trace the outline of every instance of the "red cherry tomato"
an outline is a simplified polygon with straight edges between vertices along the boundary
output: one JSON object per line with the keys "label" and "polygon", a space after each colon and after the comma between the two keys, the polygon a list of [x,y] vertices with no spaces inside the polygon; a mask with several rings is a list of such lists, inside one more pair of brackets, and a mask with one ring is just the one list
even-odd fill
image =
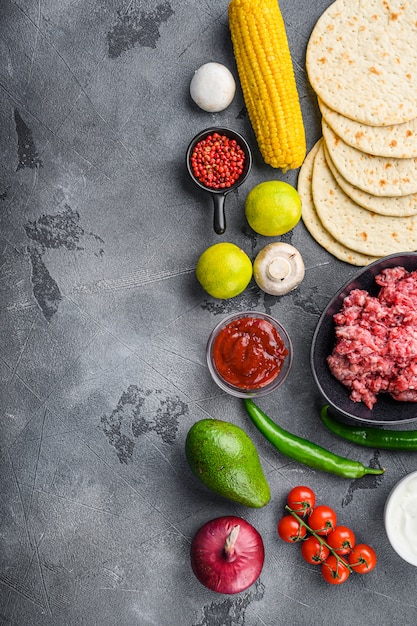
{"label": "red cherry tomato", "polygon": [[287,504],[293,511],[302,516],[310,514],[315,504],[316,498],[314,493],[309,487],[303,486],[295,486],[289,493],[287,497]]}
{"label": "red cherry tomato", "polygon": [[301,547],[301,552],[303,557],[305,561],[311,564],[319,564],[324,562],[328,557],[330,553],[329,549],[325,545],[321,544],[317,538],[312,535],[310,535],[307,539],[303,540]]}
{"label": "red cherry tomato", "polygon": [[331,507],[324,505],[319,505],[313,510],[308,519],[308,525],[319,535],[327,536],[336,526],[337,522],[337,516],[335,511]]}
{"label": "red cherry tomato", "polygon": [[356,539],[354,534],[352,530],[345,526],[336,526],[335,529],[328,534],[326,541],[331,548],[339,555],[345,555],[350,553],[355,544]]}
{"label": "red cherry tomato", "polygon": [[288,515],[283,517],[279,520],[277,528],[278,534],[282,540],[291,543],[299,541],[306,536],[306,528],[300,524],[300,523],[296,518],[291,515]]}
{"label": "red cherry tomato", "polygon": [[356,572],[360,574],[365,574],[373,570],[376,565],[377,559],[375,551],[369,546],[365,544],[357,544],[352,550],[348,556],[348,561],[352,569]]}
{"label": "red cherry tomato", "polygon": [[350,574],[350,571],[347,565],[344,561],[340,560],[334,555],[330,554],[326,561],[322,564],[321,569],[323,578],[329,583],[336,585],[341,584],[347,580]]}

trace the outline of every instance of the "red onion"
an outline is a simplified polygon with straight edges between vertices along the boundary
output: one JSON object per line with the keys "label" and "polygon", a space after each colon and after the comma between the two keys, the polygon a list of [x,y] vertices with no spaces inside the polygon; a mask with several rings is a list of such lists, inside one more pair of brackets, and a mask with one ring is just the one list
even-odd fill
{"label": "red onion", "polygon": [[261,536],[255,528],[242,518],[233,516],[224,516],[212,520],[203,525],[194,536],[191,546],[191,563],[192,569],[197,578],[203,585],[216,592],[226,594],[238,593],[248,588],[259,578],[264,562],[264,544]]}

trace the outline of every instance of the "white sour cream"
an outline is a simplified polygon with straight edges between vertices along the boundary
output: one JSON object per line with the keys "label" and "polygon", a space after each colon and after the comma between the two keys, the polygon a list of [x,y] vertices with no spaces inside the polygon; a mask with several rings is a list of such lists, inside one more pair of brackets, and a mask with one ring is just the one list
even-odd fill
{"label": "white sour cream", "polygon": [[384,517],[386,531],[389,541],[396,552],[405,560],[413,565],[417,566],[417,472],[413,472],[402,479],[394,488],[391,492],[388,498],[385,506]]}

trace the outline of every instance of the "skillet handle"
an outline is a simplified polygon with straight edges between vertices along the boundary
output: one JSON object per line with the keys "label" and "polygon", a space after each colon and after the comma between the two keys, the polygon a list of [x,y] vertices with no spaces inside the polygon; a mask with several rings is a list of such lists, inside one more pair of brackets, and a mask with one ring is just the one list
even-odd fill
{"label": "skillet handle", "polygon": [[213,224],[215,232],[220,235],[224,233],[226,229],[225,208],[224,210],[225,198],[225,194],[212,194],[214,206],[214,217]]}

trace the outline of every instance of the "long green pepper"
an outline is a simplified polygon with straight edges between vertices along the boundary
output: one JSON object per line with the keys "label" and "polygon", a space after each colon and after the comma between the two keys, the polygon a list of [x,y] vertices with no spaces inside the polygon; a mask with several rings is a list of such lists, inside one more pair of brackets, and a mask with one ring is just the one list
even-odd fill
{"label": "long green pepper", "polygon": [[359,427],[342,423],[332,418],[328,411],[329,405],[325,405],[321,410],[320,415],[323,424],[333,433],[349,441],[362,446],[383,449],[417,451],[417,430],[403,431],[396,431],[370,427]]}
{"label": "long green pepper", "polygon": [[360,478],[367,474],[379,475],[383,473],[385,469],[366,467],[361,463],[335,454],[326,449],[287,431],[280,427],[270,418],[250,399],[244,399],[245,407],[250,418],[254,424],[265,437],[281,454],[312,468],[347,478]]}

